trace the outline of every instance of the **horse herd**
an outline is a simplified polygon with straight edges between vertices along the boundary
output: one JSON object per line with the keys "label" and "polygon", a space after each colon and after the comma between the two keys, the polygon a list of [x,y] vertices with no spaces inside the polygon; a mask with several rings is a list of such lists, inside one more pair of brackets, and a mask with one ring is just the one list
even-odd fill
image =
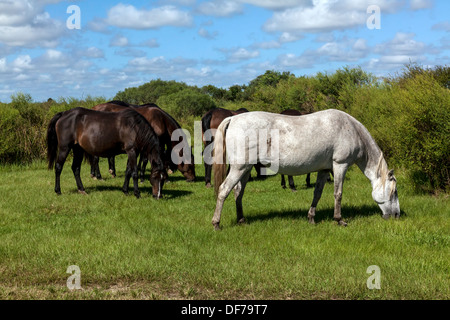
{"label": "horse herd", "polygon": [[[220,229],[220,219],[223,203],[234,188],[238,224],[245,222],[242,206],[242,197],[254,165],[259,177],[264,169],[276,162],[278,173],[282,174],[282,185],[285,189],[284,175],[288,175],[290,189],[295,190],[292,176],[307,174],[306,186],[310,187],[310,172],[318,172],[313,201],[308,213],[309,222],[314,223],[315,210],[326,182],[333,173],[335,203],[334,218],[339,225],[346,225],[341,216],[341,205],[343,181],[348,167],[355,163],[372,183],[372,196],[382,211],[384,218],[399,217],[400,211],[395,177],[388,167],[380,149],[365,127],[355,119],[344,112],[332,109],[308,114],[293,110],[287,110],[279,114],[258,111],[250,112],[243,108],[235,111],[215,107],[202,117],[202,129],[204,149],[214,143],[213,165],[205,163],[205,187],[211,187],[211,173],[214,168],[214,185],[217,197],[216,207],[212,221],[215,230]],[[168,178],[167,170],[179,170],[189,183],[196,180],[193,154],[183,154],[184,150],[190,150],[188,138],[182,134],[178,140],[172,141],[174,131],[182,128],[175,119],[155,104],[134,105],[118,101],[112,101],[87,109],[78,107],[55,115],[50,121],[47,131],[47,157],[49,170],[55,168],[55,193],[61,194],[60,175],[68,155],[73,150],[72,169],[79,193],[86,194],[80,176],[81,163],[85,157],[91,164],[91,178],[102,179],[98,164],[100,156],[108,159],[110,173],[114,178],[116,174],[114,156],[126,153],[128,158],[122,191],[128,195],[129,183],[133,178],[134,196],[140,198],[139,179],[143,181],[147,161],[151,164],[150,180],[153,198],[161,198],[164,183]],[[243,139],[247,142],[242,152],[246,160],[235,163],[227,161],[232,146]],[[255,141],[241,134],[248,131],[255,132],[274,132]],[[276,143],[277,151],[269,153],[260,151],[271,149]],[[249,154],[256,155],[257,162],[249,161]],[[179,143],[183,147],[178,149],[174,149]]]}

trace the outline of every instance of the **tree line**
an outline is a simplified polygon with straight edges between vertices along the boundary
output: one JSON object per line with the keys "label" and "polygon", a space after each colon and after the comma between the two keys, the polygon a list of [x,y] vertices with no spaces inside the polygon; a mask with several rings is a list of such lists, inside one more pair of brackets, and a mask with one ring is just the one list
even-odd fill
{"label": "tree line", "polygon": [[380,79],[358,67],[344,67],[332,73],[320,72],[311,76],[297,76],[291,73],[268,70],[245,85],[234,85],[228,88],[220,88],[213,85],[198,87],[181,82],[156,79],[137,87],[126,88],[111,98],[88,96],[82,99],[60,97],[43,102],[35,102],[29,94],[20,92],[12,95],[10,103],[0,103],[0,164],[28,163],[37,159],[45,159],[45,139],[47,124],[55,113],[80,106],[87,108],[112,100],[119,100],[134,104],[155,103],[172,115],[185,128],[193,132],[194,120],[198,120],[210,109],[220,107],[235,110],[244,107],[251,111],[265,111],[279,113],[287,109],[296,109],[301,111],[312,112],[333,108],[347,112],[364,124],[371,133],[383,151],[391,166],[401,167],[418,188],[428,191],[444,190],[448,193],[450,185],[450,66],[425,67],[411,63],[394,75]]}

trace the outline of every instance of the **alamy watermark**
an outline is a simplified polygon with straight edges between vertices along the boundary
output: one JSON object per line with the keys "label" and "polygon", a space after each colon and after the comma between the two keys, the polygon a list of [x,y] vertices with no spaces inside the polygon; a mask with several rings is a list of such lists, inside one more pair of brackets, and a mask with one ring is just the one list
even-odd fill
{"label": "alamy watermark", "polygon": [[370,15],[366,21],[366,24],[367,28],[371,30],[376,29],[381,29],[381,10],[379,6],[375,5],[370,5],[367,9],[367,13],[370,14]]}
{"label": "alamy watermark", "polygon": [[[234,128],[232,137],[222,137],[227,140],[226,149],[226,155],[225,160],[227,164],[257,164],[258,162],[265,166],[261,171],[261,175],[270,175],[278,172],[279,166],[279,130],[275,129],[251,129],[245,130]],[[194,164],[201,164],[205,163],[211,166],[214,162],[222,164],[224,158],[222,155],[214,156],[218,149],[215,145],[217,129],[210,129],[202,132],[200,121],[194,121]],[[192,152],[190,146],[191,136],[190,132],[184,129],[177,129],[172,134],[172,141],[178,141],[183,140],[172,149],[171,157],[173,164],[191,164],[191,156]],[[209,143],[202,152],[204,142],[211,142],[214,136],[214,143]]]}
{"label": "alamy watermark", "polygon": [[366,284],[368,289],[372,290],[375,289],[381,289],[381,270],[379,266],[375,265],[372,265],[367,268],[366,273],[371,275],[367,280]]}
{"label": "alamy watermark", "polygon": [[81,288],[81,271],[79,267],[75,265],[72,265],[67,268],[66,273],[72,274],[71,275],[67,280],[67,288],[70,290],[80,290]]}
{"label": "alamy watermark", "polygon": [[77,30],[81,29],[81,10],[79,6],[75,5],[70,5],[67,9],[66,13],[71,14],[66,21],[66,27],[69,29],[77,29]]}

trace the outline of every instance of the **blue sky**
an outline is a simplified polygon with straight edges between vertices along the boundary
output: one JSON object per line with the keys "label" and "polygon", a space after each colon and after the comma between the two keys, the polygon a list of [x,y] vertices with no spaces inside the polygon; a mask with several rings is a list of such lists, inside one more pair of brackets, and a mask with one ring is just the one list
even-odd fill
{"label": "blue sky", "polygon": [[[210,84],[225,88],[235,84],[246,84],[267,70],[288,71],[297,75],[313,75],[318,72],[331,72],[345,66],[358,66],[378,76],[392,75],[401,70],[403,65],[411,61],[427,66],[448,65],[450,61],[450,2],[445,0],[340,0],[158,0],[154,1],[36,0],[0,0],[0,101],[7,102],[12,94],[20,91],[31,94],[36,101],[72,96],[82,98],[88,95],[112,98],[119,90],[140,85],[153,79],[176,80],[199,86]],[[80,10],[80,29],[68,29],[67,22],[73,13],[66,13],[70,5],[76,5]],[[380,29],[369,29],[366,23],[373,13],[366,10],[371,4],[380,9]]]}

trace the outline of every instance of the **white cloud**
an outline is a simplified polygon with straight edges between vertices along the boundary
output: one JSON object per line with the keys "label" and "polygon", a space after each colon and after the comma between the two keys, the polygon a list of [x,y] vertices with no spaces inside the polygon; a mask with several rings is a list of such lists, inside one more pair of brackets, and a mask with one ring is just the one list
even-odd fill
{"label": "white cloud", "polygon": [[191,26],[193,22],[193,18],[189,13],[179,10],[173,6],[165,6],[148,10],[142,9],[140,10],[131,5],[126,5],[121,3],[109,9],[107,18],[105,21],[109,24],[120,28],[139,29],[155,29],[164,26],[175,26],[182,27]]}
{"label": "white cloud", "polygon": [[22,55],[20,56],[19,56],[12,62],[11,67],[12,65],[12,70],[17,73],[22,72],[22,71],[32,69],[31,62],[31,57],[28,55]]}
{"label": "white cloud", "polygon": [[369,50],[365,39],[345,39],[335,42],[328,42],[321,46],[317,51],[318,56],[325,59],[332,61],[350,62],[354,62],[359,60],[363,58],[368,54]]}
{"label": "white cloud", "polygon": [[237,63],[246,60],[252,59],[257,57],[260,55],[259,51],[255,50],[251,51],[244,48],[233,48],[231,49],[224,49],[220,50],[226,55],[226,60],[230,63]]}
{"label": "white cloud", "polygon": [[[370,0],[355,1],[347,0],[338,1],[334,0],[322,1],[314,0],[311,5],[304,5],[290,8],[283,11],[275,12],[273,16],[265,23],[264,30],[271,32],[324,32],[336,30],[342,30],[359,26],[366,28],[367,12],[367,8],[374,3]],[[384,0],[376,1],[382,13],[392,13],[399,9],[402,3],[401,0],[390,1]]]}
{"label": "white cloud", "polygon": [[50,17],[49,13],[44,11],[44,5],[58,2],[62,0],[37,0],[33,1],[29,0],[4,0],[0,2],[0,42],[8,46],[17,47],[24,47],[31,48],[40,46],[47,47],[54,47],[58,43],[58,39],[63,35],[66,30],[64,25],[59,21],[55,20]]}
{"label": "white cloud", "polygon": [[127,38],[121,35],[116,35],[116,36],[112,38],[110,42],[110,46],[117,47],[125,47],[129,45],[129,42]]}
{"label": "white cloud", "polygon": [[375,48],[375,52],[381,54],[394,56],[399,54],[399,56],[404,55],[414,56],[422,53],[427,49],[425,43],[414,40],[415,34],[413,33],[404,33],[398,32],[391,41],[379,44]]}
{"label": "white cloud", "polygon": [[433,5],[433,1],[429,0],[411,0],[410,4],[410,8],[413,10],[419,10],[431,8]]}
{"label": "white cloud", "polygon": [[204,28],[200,28],[198,32],[198,34],[202,37],[206,39],[213,39],[217,37],[218,33],[217,31],[212,32],[212,33],[207,30]]}
{"label": "white cloud", "polygon": [[201,14],[209,16],[225,17],[233,15],[242,13],[242,5],[235,1],[221,0],[218,0],[210,2],[203,2],[198,6],[197,11]]}
{"label": "white cloud", "polygon": [[432,26],[432,29],[435,30],[440,30],[448,32],[450,32],[450,22],[448,21],[445,21],[438,23]]}
{"label": "white cloud", "polygon": [[260,7],[267,8],[265,9],[277,10],[295,7],[302,6],[302,7],[310,4],[311,0],[238,0],[239,2],[249,4]]}

